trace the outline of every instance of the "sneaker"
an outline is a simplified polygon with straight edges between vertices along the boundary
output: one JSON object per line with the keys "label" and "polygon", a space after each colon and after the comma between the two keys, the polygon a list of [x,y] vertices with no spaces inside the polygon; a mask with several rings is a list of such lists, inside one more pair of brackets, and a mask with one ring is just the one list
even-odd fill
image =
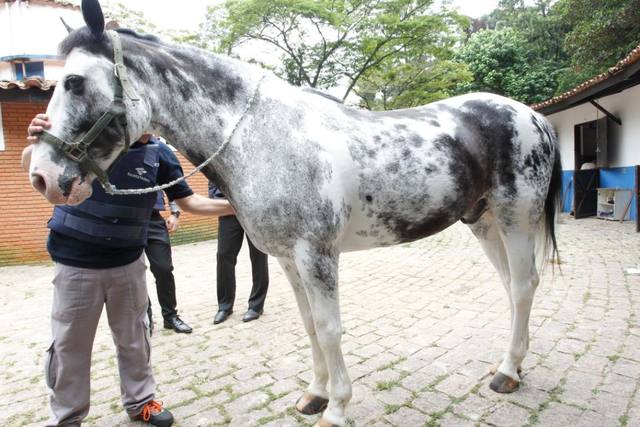
{"label": "sneaker", "polygon": [[128,414],[130,419],[134,421],[141,421],[157,427],[168,427],[172,425],[174,420],[173,416],[169,410],[163,408],[161,401],[151,400],[145,404],[141,411],[136,415]]}

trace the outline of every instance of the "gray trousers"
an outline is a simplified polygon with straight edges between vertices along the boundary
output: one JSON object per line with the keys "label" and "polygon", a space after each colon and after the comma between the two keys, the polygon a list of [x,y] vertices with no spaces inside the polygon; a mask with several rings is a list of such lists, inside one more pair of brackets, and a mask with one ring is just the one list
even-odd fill
{"label": "gray trousers", "polygon": [[90,375],[92,347],[102,308],[106,306],[108,320],[117,354],[122,402],[127,411],[134,414],[139,413],[143,406],[154,397],[155,384],[150,363],[150,349],[149,326],[146,311],[148,303],[144,258],[142,255],[138,260],[125,266],[107,269],[90,269],[73,267],[56,263],[55,270],[52,315],[52,340],[45,362],[45,381],[51,390],[50,401],[53,416],[45,426],[78,426],[88,413],[90,404]]}

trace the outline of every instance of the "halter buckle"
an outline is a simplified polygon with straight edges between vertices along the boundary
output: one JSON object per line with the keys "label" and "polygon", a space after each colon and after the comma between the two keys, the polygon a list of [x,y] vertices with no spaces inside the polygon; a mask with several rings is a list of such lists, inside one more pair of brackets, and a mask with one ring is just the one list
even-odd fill
{"label": "halter buckle", "polygon": [[83,161],[87,156],[87,147],[75,144],[67,144],[63,149],[68,157],[72,160],[79,163]]}

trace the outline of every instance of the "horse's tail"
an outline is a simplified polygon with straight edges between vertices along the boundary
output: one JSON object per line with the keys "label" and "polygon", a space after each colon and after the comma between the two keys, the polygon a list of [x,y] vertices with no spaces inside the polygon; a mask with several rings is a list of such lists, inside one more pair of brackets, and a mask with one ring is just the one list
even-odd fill
{"label": "horse's tail", "polygon": [[556,134],[550,123],[546,119],[542,119],[543,128],[552,149],[554,160],[551,177],[545,202],[544,209],[544,218],[543,233],[544,237],[543,248],[543,255],[540,260],[544,265],[547,258],[550,254],[549,261],[560,266],[560,259],[556,237],[556,219],[561,203],[562,178],[561,157]]}

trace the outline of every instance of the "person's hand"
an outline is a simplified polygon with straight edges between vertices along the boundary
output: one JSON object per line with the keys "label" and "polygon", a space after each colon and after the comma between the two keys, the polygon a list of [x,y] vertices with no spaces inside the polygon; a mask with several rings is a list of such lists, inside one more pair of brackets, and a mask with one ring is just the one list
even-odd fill
{"label": "person's hand", "polygon": [[27,140],[31,143],[35,143],[38,139],[37,135],[46,129],[51,129],[51,124],[48,115],[41,113],[42,114],[37,114],[35,118],[33,118],[28,128],[28,135]]}
{"label": "person's hand", "polygon": [[179,220],[180,219],[173,214],[166,218],[165,222],[169,233],[172,233],[178,229]]}

